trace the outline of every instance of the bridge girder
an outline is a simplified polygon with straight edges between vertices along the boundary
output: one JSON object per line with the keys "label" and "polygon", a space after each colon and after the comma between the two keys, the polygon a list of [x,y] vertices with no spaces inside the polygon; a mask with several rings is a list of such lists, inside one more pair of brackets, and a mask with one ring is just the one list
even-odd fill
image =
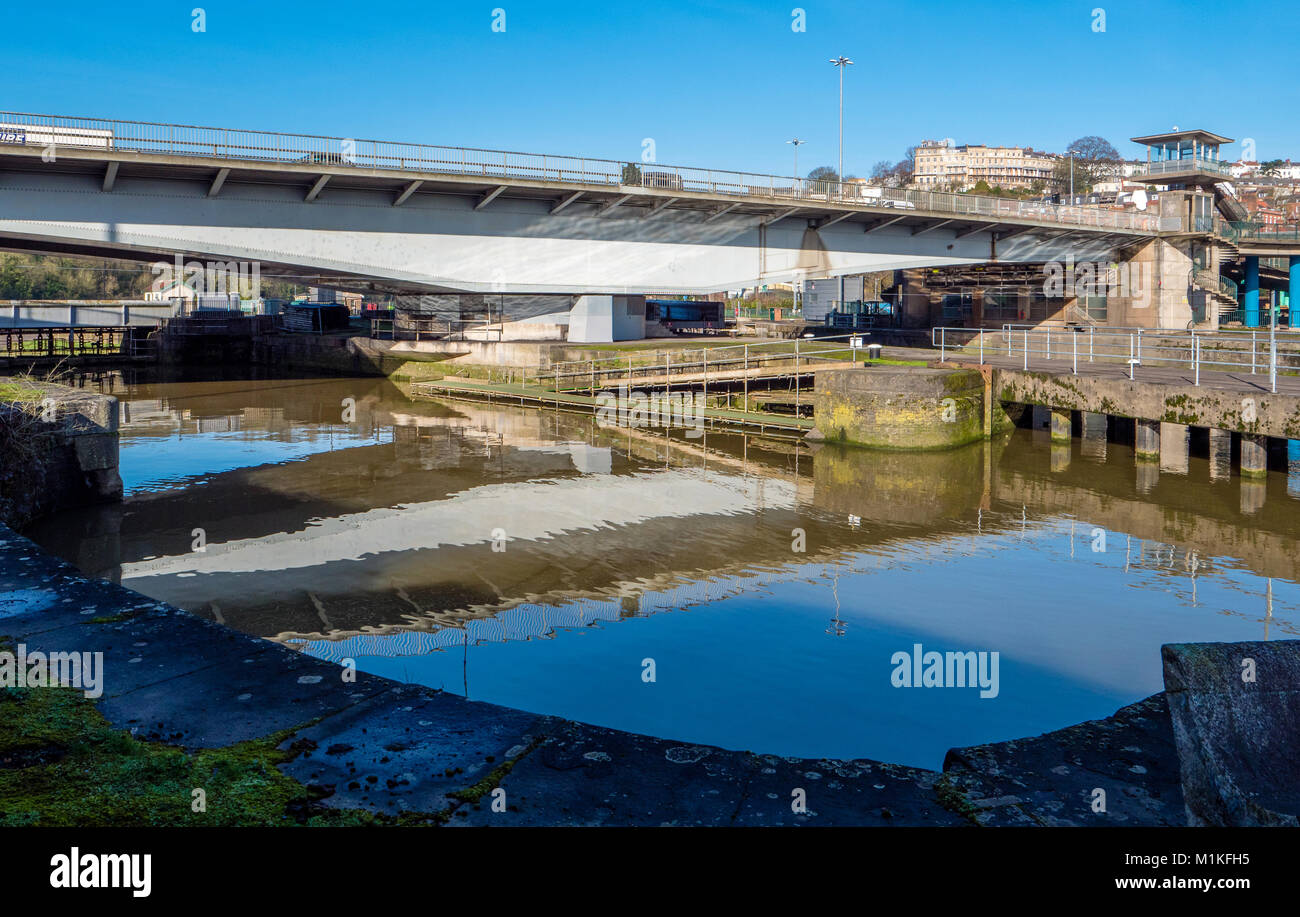
{"label": "bridge girder", "polygon": [[[48,165],[26,150],[0,150],[0,246],[166,261],[175,253],[199,259],[258,261],[267,277],[270,270],[398,291],[572,293],[707,292],[769,282],[908,267],[982,262],[995,258],[982,232],[997,233],[997,260],[1050,259],[1055,226],[832,200],[817,203],[653,187],[565,183],[363,168],[320,162],[254,164],[246,162],[75,148]],[[1078,260],[1099,240],[1145,238],[1139,233],[1110,234],[1084,229],[1070,247]],[[816,222],[776,225],[803,209],[824,213]],[[961,232],[934,238],[932,230],[955,223]],[[111,195],[103,192],[109,163],[115,167]],[[1013,236],[1024,236],[1024,244],[1003,244]],[[809,230],[821,241],[815,246],[804,236]]]}

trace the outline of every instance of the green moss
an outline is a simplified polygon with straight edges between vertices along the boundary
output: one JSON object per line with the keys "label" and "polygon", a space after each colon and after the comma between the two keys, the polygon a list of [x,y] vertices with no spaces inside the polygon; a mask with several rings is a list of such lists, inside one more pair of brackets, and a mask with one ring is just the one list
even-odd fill
{"label": "green moss", "polygon": [[[330,809],[317,804],[323,794],[283,774],[276,766],[292,760],[299,752],[276,747],[296,730],[292,729],[226,747],[193,751],[142,740],[111,726],[91,701],[72,688],[6,689],[0,696],[0,797],[5,803],[0,813],[0,825],[81,826],[109,825],[176,826],[362,825],[397,821],[358,810]],[[193,790],[202,789],[206,795],[206,812],[192,812]]]}
{"label": "green moss", "polygon": [[537,747],[539,740],[535,740],[528,747],[516,757],[504,762],[495,768],[479,781],[470,787],[450,794],[454,798],[470,804],[476,804],[498,786],[514,767],[516,763]]}
{"label": "green moss", "polygon": [[0,382],[0,403],[4,403],[20,405],[31,405],[41,401],[44,395],[44,391],[41,387],[21,382]]}
{"label": "green moss", "polygon": [[955,786],[948,775],[944,774],[939,778],[934,787],[936,796],[940,804],[946,809],[965,818],[974,825],[979,826],[976,816],[978,811],[970,801],[966,793]]}
{"label": "green moss", "polygon": [[90,619],[90,623],[102,624],[111,623],[116,623],[132,619],[143,613],[144,609],[130,609],[111,615],[97,616]]}

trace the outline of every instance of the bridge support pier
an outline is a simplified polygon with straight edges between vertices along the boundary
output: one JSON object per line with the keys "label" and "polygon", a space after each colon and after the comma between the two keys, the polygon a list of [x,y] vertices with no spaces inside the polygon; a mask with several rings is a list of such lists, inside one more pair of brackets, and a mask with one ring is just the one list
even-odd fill
{"label": "bridge support pier", "polygon": [[1211,481],[1229,480],[1231,475],[1232,435],[1230,431],[1210,427],[1209,432],[1208,452],[1209,472]]}
{"label": "bridge support pier", "polygon": [[1250,327],[1257,327],[1260,323],[1259,294],[1259,256],[1247,256],[1245,268],[1244,319],[1244,325]]}
{"label": "bridge support pier", "polygon": [[1135,441],[1134,446],[1136,458],[1140,462],[1158,462],[1160,458],[1161,427],[1159,421],[1146,420],[1139,418],[1135,420]]}
{"label": "bridge support pier", "polygon": [[1070,443],[1072,436],[1072,411],[1052,408],[1050,412],[1050,437],[1053,442],[1059,442]]}
{"label": "bridge support pier", "polygon": [[1159,437],[1160,471],[1187,475],[1189,468],[1189,426],[1161,421]]}
{"label": "bridge support pier", "polygon": [[1240,440],[1240,476],[1244,479],[1264,479],[1267,475],[1267,458],[1268,454],[1267,437],[1255,434],[1242,434]]}
{"label": "bridge support pier", "polygon": [[1083,411],[1081,415],[1081,455],[1104,463],[1107,453],[1108,414]]}

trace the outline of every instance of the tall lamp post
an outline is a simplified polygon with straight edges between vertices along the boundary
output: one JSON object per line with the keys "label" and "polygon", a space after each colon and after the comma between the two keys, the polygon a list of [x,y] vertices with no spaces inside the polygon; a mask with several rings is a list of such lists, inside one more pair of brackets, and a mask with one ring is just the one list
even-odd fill
{"label": "tall lamp post", "polygon": [[838,171],[837,176],[842,188],[843,176],[843,79],[845,67],[855,63],[842,55],[835,59],[831,59],[830,63],[839,69],[839,140]]}
{"label": "tall lamp post", "polygon": [[797,182],[800,179],[798,167],[798,146],[808,142],[796,137],[786,142],[793,145],[794,149],[794,176]]}

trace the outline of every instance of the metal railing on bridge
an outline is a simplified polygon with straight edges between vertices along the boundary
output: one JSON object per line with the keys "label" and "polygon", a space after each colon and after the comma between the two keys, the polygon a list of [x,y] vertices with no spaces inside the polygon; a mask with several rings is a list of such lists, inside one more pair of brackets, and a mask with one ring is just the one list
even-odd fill
{"label": "metal railing on bridge", "polygon": [[1296,243],[1300,246],[1300,224],[1271,224],[1252,222],[1232,222],[1218,219],[1215,224],[1215,230],[1235,244],[1243,242],[1278,243]]}
{"label": "metal railing on bridge", "polygon": [[131,344],[135,329],[127,326],[24,326],[0,328],[0,356],[7,357],[51,358],[56,357],[134,355]]}
{"label": "metal railing on bridge", "polygon": [[1278,374],[1300,374],[1300,331],[1281,331],[1273,329],[1213,331],[1175,330],[1129,327],[1065,326],[1053,327],[1007,324],[998,329],[939,327],[932,328],[932,345],[939,348],[941,361],[953,356],[977,356],[981,365],[997,357],[1001,362],[1018,361],[1026,371],[1037,361],[1070,361],[1074,375],[1079,373],[1079,363],[1125,363],[1131,380],[1140,366],[1180,367],[1192,371],[1194,384],[1199,386],[1201,370],[1258,374],[1268,372],[1274,393]]}
{"label": "metal railing on bridge", "polygon": [[578,157],[323,136],[106,119],[94,119],[0,111],[0,144],[39,146],[49,145],[273,163],[353,166],[430,173],[607,186],[613,189],[633,187],[735,196],[774,201],[798,201],[993,217],[1107,230],[1149,233],[1182,228],[1179,220],[1146,213],[958,193],[881,188],[858,181],[832,181],[732,171]]}

